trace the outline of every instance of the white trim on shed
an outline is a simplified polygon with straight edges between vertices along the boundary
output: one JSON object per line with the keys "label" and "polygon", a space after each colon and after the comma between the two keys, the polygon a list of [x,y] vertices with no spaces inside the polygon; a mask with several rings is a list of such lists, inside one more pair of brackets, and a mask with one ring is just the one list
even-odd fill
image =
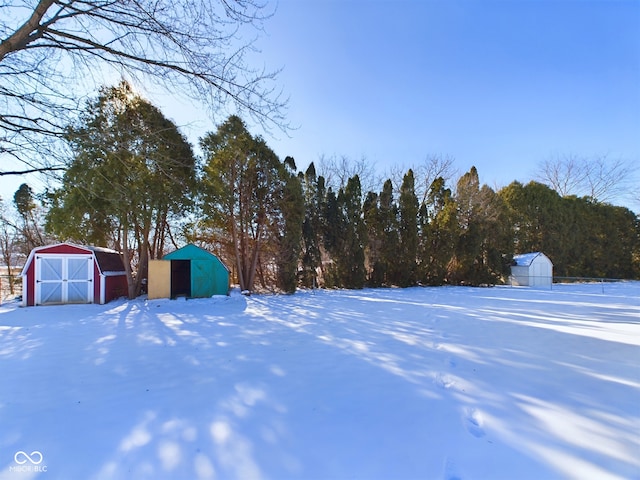
{"label": "white trim on shed", "polygon": [[91,303],[93,298],[93,279],[94,275],[93,264],[93,257],[90,253],[85,255],[35,254],[35,273],[36,277],[35,300],[36,305],[75,303]]}

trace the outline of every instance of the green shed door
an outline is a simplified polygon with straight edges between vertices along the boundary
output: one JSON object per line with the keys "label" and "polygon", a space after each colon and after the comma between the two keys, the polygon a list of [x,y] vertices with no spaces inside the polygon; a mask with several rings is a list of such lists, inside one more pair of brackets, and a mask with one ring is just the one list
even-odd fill
{"label": "green shed door", "polygon": [[209,297],[215,294],[215,288],[214,265],[213,261],[206,259],[191,259],[191,297]]}

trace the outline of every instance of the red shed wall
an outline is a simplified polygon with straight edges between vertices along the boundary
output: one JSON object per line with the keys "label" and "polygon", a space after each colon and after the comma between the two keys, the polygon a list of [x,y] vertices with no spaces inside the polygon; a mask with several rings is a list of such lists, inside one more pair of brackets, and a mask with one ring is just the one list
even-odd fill
{"label": "red shed wall", "polygon": [[[105,302],[109,302],[112,300],[128,295],[128,288],[126,275],[122,275],[112,276],[108,276],[104,277],[105,283]],[[99,295],[97,299],[96,303],[99,303]]]}
{"label": "red shed wall", "polygon": [[27,268],[26,275],[26,283],[27,301],[26,306],[35,306],[35,263],[34,258],[29,264]]}

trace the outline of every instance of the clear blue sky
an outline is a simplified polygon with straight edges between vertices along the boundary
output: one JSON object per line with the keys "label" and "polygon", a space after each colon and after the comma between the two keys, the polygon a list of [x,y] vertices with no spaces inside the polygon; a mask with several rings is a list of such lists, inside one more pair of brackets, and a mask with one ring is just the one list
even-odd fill
{"label": "clear blue sky", "polygon": [[288,137],[266,138],[279,156],[293,155],[300,168],[324,154],[368,159],[383,171],[391,164],[409,165],[419,163],[429,154],[450,155],[463,173],[475,164],[483,184],[503,186],[514,180],[527,181],[533,177],[540,161],[555,155],[606,155],[640,162],[640,1],[567,1],[351,0],[280,0],[275,16],[266,23],[266,36],[259,43],[266,66],[285,67],[279,77],[285,92],[290,95],[289,120],[300,127]]}
{"label": "clear blue sky", "polygon": [[[451,156],[462,174],[475,164],[483,184],[502,187],[514,180],[526,182],[534,177],[537,163],[554,155],[602,155],[640,162],[640,1],[538,0],[279,0],[275,15],[265,23],[265,35],[256,43],[262,52],[256,57],[269,69],[284,68],[278,78],[285,94],[290,97],[288,118],[298,128],[290,132],[290,138],[276,131],[264,137],[280,157],[292,155],[301,169],[322,155],[369,159],[382,173],[394,164],[410,166],[433,154]],[[186,132],[192,140],[216,127],[197,111],[166,99],[151,99],[179,124],[194,122]]]}
{"label": "clear blue sky", "polygon": [[280,0],[277,13],[266,25],[267,36],[261,43],[266,64],[285,67],[279,78],[290,97],[290,121],[300,126],[289,139],[269,140],[279,156],[292,155],[301,167],[323,154],[371,159],[381,170],[394,163],[410,165],[421,162],[428,154],[451,155],[462,172],[475,165],[483,183],[505,185],[514,180],[529,181],[539,161],[556,154],[603,155],[640,161],[640,1],[564,1],[352,0]]}

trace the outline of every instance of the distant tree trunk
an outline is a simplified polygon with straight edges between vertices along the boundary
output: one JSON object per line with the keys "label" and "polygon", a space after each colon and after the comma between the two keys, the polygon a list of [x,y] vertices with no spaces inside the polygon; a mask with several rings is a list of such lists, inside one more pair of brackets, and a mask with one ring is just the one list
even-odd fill
{"label": "distant tree trunk", "polygon": [[148,278],[148,271],[149,249],[148,250],[150,230],[149,225],[144,225],[141,230],[140,238],[138,241],[138,263],[136,271],[134,295],[134,298],[140,295],[142,291],[143,280]]}
{"label": "distant tree trunk", "polygon": [[14,293],[13,271],[12,266],[12,251],[9,232],[3,227],[2,235],[0,239],[0,249],[2,252],[2,257],[4,262],[7,267],[7,272],[10,290],[10,294],[13,295]]}
{"label": "distant tree trunk", "polygon": [[132,269],[131,266],[131,260],[128,242],[129,236],[129,231],[128,227],[125,222],[122,226],[122,231],[123,245],[119,246],[119,250],[121,251],[123,258],[123,262],[125,270],[127,280],[128,292],[128,298],[131,299],[135,298],[135,287]]}
{"label": "distant tree trunk", "polygon": [[260,251],[261,245],[261,239],[263,227],[262,221],[259,221],[256,230],[254,242],[254,249],[252,254],[247,283],[248,290],[253,290]]}
{"label": "distant tree trunk", "polygon": [[245,282],[243,265],[242,260],[243,257],[240,250],[240,246],[238,240],[238,233],[237,228],[236,221],[233,215],[230,216],[229,222],[231,225],[232,240],[236,264],[239,286],[241,291],[248,290]]}

